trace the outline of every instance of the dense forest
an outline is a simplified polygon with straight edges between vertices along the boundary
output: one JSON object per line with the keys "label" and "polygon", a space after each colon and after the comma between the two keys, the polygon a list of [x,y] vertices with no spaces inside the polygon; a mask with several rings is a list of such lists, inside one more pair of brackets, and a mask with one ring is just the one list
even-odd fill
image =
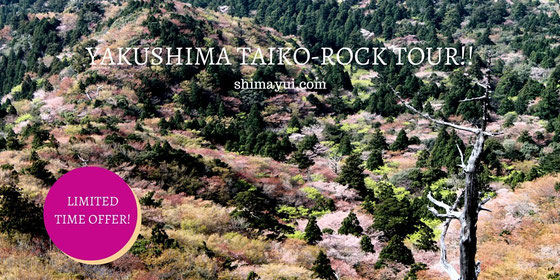
{"label": "dense forest", "polygon": [[[462,159],[472,153],[475,140],[471,134],[425,120],[420,115],[473,128],[486,127],[497,135],[486,140],[476,174],[480,199],[491,199],[487,206],[493,211],[480,216],[478,259],[482,260],[480,279],[559,279],[560,264],[555,253],[559,251],[560,145],[560,5],[553,1],[378,0],[254,0],[137,0],[119,1],[13,0],[0,3],[0,270],[0,278],[159,279],[449,279],[439,265],[439,236],[446,221],[430,212],[430,197],[453,206],[465,184]],[[140,199],[143,215],[141,234],[131,250],[117,261],[102,266],[79,265],[51,246],[42,221],[42,203],[52,184],[69,170],[88,165],[101,166],[120,174]],[[314,56],[324,47],[356,49],[362,47],[475,47],[470,66],[398,64],[396,55],[389,53],[388,65],[237,65],[177,65],[115,66],[91,65],[86,47],[113,48],[154,46],[176,48],[307,47]],[[315,90],[236,90],[233,84],[242,78],[257,81],[324,81],[328,88]],[[451,223],[448,239],[455,244],[459,236],[458,225]],[[491,94],[487,104],[477,98],[485,94],[484,79]],[[459,252],[449,251],[450,262],[455,265]]]}

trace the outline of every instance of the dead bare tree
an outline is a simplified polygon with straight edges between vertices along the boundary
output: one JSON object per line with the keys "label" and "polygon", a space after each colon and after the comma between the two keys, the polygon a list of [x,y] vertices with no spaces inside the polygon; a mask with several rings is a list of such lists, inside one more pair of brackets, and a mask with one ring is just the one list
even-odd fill
{"label": "dead bare tree", "polygon": [[342,156],[336,153],[329,153],[326,158],[327,159],[327,163],[328,165],[334,173],[338,175],[340,168],[340,161],[342,160]]}
{"label": "dead bare tree", "polygon": [[101,86],[97,86],[96,90],[89,91],[88,93],[87,89],[84,93],[88,99],[89,100],[91,101],[98,96],[99,92],[99,91],[103,89],[103,88],[102,84]]}
{"label": "dead bare tree", "polygon": [[[482,117],[480,127],[474,127],[459,125],[454,123],[436,119],[425,113],[419,111],[405,101],[395,89],[392,90],[394,94],[406,108],[436,124],[453,128],[471,133],[475,135],[475,141],[470,155],[466,163],[463,155],[460,149],[461,162],[460,166],[465,176],[465,186],[458,196],[454,204],[450,206],[443,202],[436,200],[430,193],[427,198],[434,204],[446,212],[441,213],[433,207],[429,207],[429,210],[438,217],[446,219],[443,225],[443,230],[440,237],[440,264],[449,276],[451,280],[476,280],[480,271],[480,262],[476,262],[477,240],[476,234],[478,217],[480,211],[490,211],[482,206],[490,199],[480,200],[480,184],[477,174],[477,170],[480,164],[486,138],[500,134],[487,131],[487,125],[489,118],[488,110],[490,97],[490,89],[489,70],[485,69],[484,80],[474,82],[484,89],[484,95],[479,97],[462,100],[459,102],[470,102],[477,101],[481,103],[482,109]],[[460,270],[459,272],[447,261],[447,251],[445,243],[445,239],[450,224],[453,219],[457,220],[461,223],[460,239],[459,243],[460,251]],[[464,196],[464,204],[462,209],[458,211],[460,201]]]}

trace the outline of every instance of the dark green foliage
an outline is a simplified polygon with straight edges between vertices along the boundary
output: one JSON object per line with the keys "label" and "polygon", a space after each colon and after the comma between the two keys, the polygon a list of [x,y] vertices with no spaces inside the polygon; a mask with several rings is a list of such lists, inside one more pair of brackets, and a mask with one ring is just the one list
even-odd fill
{"label": "dark green foliage", "polygon": [[342,155],[348,155],[352,153],[353,148],[351,143],[350,138],[348,135],[344,135],[341,140],[340,144],[339,145],[339,153]]}
{"label": "dark green foliage", "polygon": [[426,188],[438,180],[446,177],[446,173],[438,169],[428,168],[424,170],[417,168],[410,168],[397,173],[390,178],[390,182],[396,186],[405,188],[415,193],[419,193]]}
{"label": "dark green foliage", "polygon": [[93,2],[81,3],[78,14],[78,19],[76,23],[76,27],[70,32],[66,33],[65,44],[70,45],[74,44],[80,40],[82,36],[88,35],[92,30],[91,25],[95,25],[100,22],[104,12],[100,3],[96,1],[91,1]]}
{"label": "dark green foliage", "polygon": [[370,97],[366,103],[366,110],[372,113],[378,114],[385,117],[395,116],[399,115],[402,111],[402,107],[398,105],[397,100],[392,91],[387,85],[383,84],[383,86],[380,86],[376,91],[372,93]]}
{"label": "dark green foliage", "polygon": [[373,136],[368,145],[368,148],[372,150],[380,150],[378,151],[386,150],[388,146],[386,142],[386,140],[383,134],[379,128],[376,128]]}
{"label": "dark green foliage", "polygon": [[179,248],[179,244],[175,239],[169,238],[165,230],[165,225],[162,223],[156,223],[152,228],[152,230],[150,239],[146,239],[143,235],[139,235],[136,241],[131,248],[130,251],[133,255],[140,256],[150,256],[157,257],[161,255],[165,249]]}
{"label": "dark green foliage", "polygon": [[0,187],[0,232],[6,233],[10,236],[17,232],[30,235],[36,237],[45,237],[47,236],[43,221],[43,213],[42,208],[24,196],[19,188],[12,186],[6,185]]}
{"label": "dark green foliage", "polygon": [[382,152],[381,151],[376,149],[371,152],[366,162],[366,167],[370,170],[375,170],[384,165],[382,154]]}
{"label": "dark green foliage", "polygon": [[535,143],[531,135],[530,135],[528,131],[524,130],[519,136],[517,139],[517,142],[522,143],[524,143],[535,144]]}
{"label": "dark green foliage", "polygon": [[311,270],[314,272],[312,276],[322,279],[331,280],[335,280],[337,279],[335,275],[335,273],[331,266],[330,261],[326,254],[321,250],[318,255],[312,266]]}
{"label": "dark green foliage", "polygon": [[420,227],[419,234],[420,234],[419,238],[415,244],[413,245],[416,247],[421,250],[426,251],[436,251],[438,248],[435,241],[434,240],[435,235],[432,229],[427,226],[423,223]]}
{"label": "dark green foliage", "polygon": [[396,140],[390,145],[389,149],[395,151],[406,150],[409,144],[409,140],[404,129],[401,129],[398,134]]}
{"label": "dark green foliage", "polygon": [[144,255],[148,250],[149,245],[150,247],[150,242],[147,238],[146,240],[142,234],[139,234],[139,235],[136,241],[133,245],[130,250],[131,254],[136,255],[134,256],[139,256]]}
{"label": "dark green foliage", "polygon": [[257,280],[261,279],[259,275],[253,271],[251,271],[248,275],[246,280]]}
{"label": "dark green foliage", "polygon": [[500,157],[504,154],[505,150],[501,143],[497,139],[491,138],[486,141],[485,146],[483,152],[482,159],[483,163],[487,166],[488,169],[495,170],[498,175],[502,174],[503,170],[502,165],[500,161]]}
{"label": "dark green foliage", "polygon": [[236,120],[233,124],[229,124],[227,127],[219,121],[207,123],[203,119],[199,119],[197,123],[191,123],[186,125],[193,129],[202,129],[203,135],[208,138],[217,143],[226,144],[226,149],[244,154],[253,154],[271,157],[276,160],[283,161],[289,153],[295,150],[289,140],[287,135],[279,135],[265,128],[266,124],[262,117],[261,112],[258,105],[252,105],[249,113],[245,119]]}
{"label": "dark green foliage", "polygon": [[176,240],[169,238],[164,228],[165,225],[162,223],[157,223],[152,229],[152,235],[150,239],[153,244],[161,245],[162,249],[177,248],[178,244]]}
{"label": "dark green foliage", "polygon": [[210,192],[202,191],[204,185],[200,178],[212,175],[211,168],[207,167],[202,161],[200,156],[195,157],[182,150],[172,148],[169,143],[164,142],[151,145],[146,145],[142,151],[136,150],[131,150],[125,155],[121,153],[117,153],[107,158],[107,165],[112,166],[121,164],[123,162],[132,162],[136,165],[131,175],[142,179],[154,182],[160,186],[163,190],[169,190],[178,193],[183,193],[201,198],[217,201],[224,203],[232,198],[222,192]]}
{"label": "dark green foliage", "polygon": [[354,153],[346,159],[344,164],[341,169],[340,173],[336,180],[341,184],[346,185],[357,190],[359,194],[363,197],[368,194],[367,192],[364,180],[365,178],[365,174],[363,174],[364,169],[362,166],[362,161],[359,153]]}
{"label": "dark green foliage", "polygon": [[547,275],[547,279],[556,280],[560,280],[560,273],[556,272],[552,273],[551,273]]}
{"label": "dark green foliage", "polygon": [[33,149],[37,149],[41,147],[45,141],[49,140],[49,132],[41,127],[41,124],[38,122],[33,123],[33,124],[26,126],[22,133],[22,137],[26,139],[30,137],[32,137],[32,147]]}
{"label": "dark green foliage", "polygon": [[523,172],[519,171],[513,171],[505,180],[504,182],[509,185],[514,191],[519,184],[524,182],[525,180],[525,175]]}
{"label": "dark green foliage", "polygon": [[316,218],[315,217],[311,217],[308,221],[308,223],[305,229],[304,236],[305,241],[309,244],[314,245],[318,243],[318,242],[322,240],[322,234],[321,230],[317,224]]}
{"label": "dark green foliage", "polygon": [[451,115],[462,115],[464,119],[468,120],[475,124],[479,123],[482,113],[479,102],[459,102],[466,98],[474,98],[482,96],[484,93],[479,86],[473,85],[472,86],[470,78],[466,77],[463,72],[455,72],[450,76],[451,86],[448,92],[444,97],[445,101],[442,111],[445,117],[449,117]]}
{"label": "dark green foliage", "polygon": [[558,93],[558,89],[555,89],[548,87],[543,97],[536,107],[536,115],[543,119],[549,120],[556,117],[560,114],[560,99]]}
{"label": "dark green foliage", "polygon": [[532,181],[544,175],[542,170],[541,170],[539,166],[533,166],[526,175],[525,178],[528,181]]}
{"label": "dark green foliage", "polygon": [[298,148],[303,151],[305,150],[309,150],[312,151],[315,146],[315,145],[319,143],[319,141],[316,135],[314,134],[312,135],[306,135],[298,146],[300,146]]}
{"label": "dark green foliage", "polygon": [[457,135],[453,129],[450,135],[445,129],[441,129],[439,133],[435,143],[430,152],[430,156],[428,160],[429,165],[433,168],[438,168],[445,167],[451,172],[456,174],[459,170],[459,164],[461,164],[461,152],[458,152],[460,148],[465,157],[467,157],[465,154],[465,146],[463,142]]}
{"label": "dark green foliage", "polygon": [[52,186],[55,182],[56,180],[52,173],[45,168],[48,164],[46,161],[39,159],[36,153],[37,152],[32,152],[31,158],[32,162],[31,168],[30,166],[27,170],[27,171],[31,175],[43,181],[43,183],[47,186]]}
{"label": "dark green foliage", "polygon": [[418,152],[418,156],[416,164],[416,167],[420,168],[425,167],[427,167],[430,154],[429,152],[425,150],[422,150]]}
{"label": "dark green foliage", "polygon": [[543,171],[548,173],[559,172],[560,172],[560,149],[558,149],[546,155],[540,159],[540,166]]}
{"label": "dark green foliage", "polygon": [[338,233],[346,235],[351,234],[357,236],[358,236],[362,235],[363,231],[363,229],[360,225],[359,221],[355,213],[351,211],[348,215],[342,222],[341,227],[338,229]]}
{"label": "dark green foliage", "polygon": [[21,91],[15,93],[13,98],[15,102],[16,101],[24,99],[32,99],[33,95],[33,94],[37,88],[37,85],[35,81],[31,79],[31,78],[28,74],[23,80],[21,87]]}
{"label": "dark green foliage", "polygon": [[292,156],[292,161],[297,165],[300,170],[306,170],[310,167],[313,166],[314,162],[304,151],[301,150],[295,151]]}
{"label": "dark green foliage", "polygon": [[477,39],[476,44],[479,45],[492,45],[494,44],[490,39],[489,37],[491,34],[490,28],[486,28],[482,33],[480,33],[478,38]]}
{"label": "dark green foliage", "polygon": [[409,271],[405,276],[403,280],[418,280],[417,272],[428,269],[427,265],[423,263],[414,263],[411,267]]}
{"label": "dark green foliage", "polygon": [[139,202],[140,204],[148,207],[152,207],[156,208],[161,207],[163,199],[161,198],[157,200],[153,199],[153,197],[155,193],[155,191],[149,191],[144,197],[140,198]]}
{"label": "dark green foliage", "polygon": [[329,65],[326,68],[326,74],[325,81],[329,90],[336,89],[341,89],[352,90],[353,88],[349,74],[345,71],[343,65],[337,64],[333,66]]}
{"label": "dark green foliage", "polygon": [[403,238],[399,236],[393,236],[390,240],[386,247],[384,247],[380,253],[378,263],[385,263],[388,261],[401,263],[406,265],[410,265],[414,263],[414,259],[412,253],[409,248],[406,247],[403,242]]}
{"label": "dark green foliage", "polygon": [[52,55],[57,54],[62,48],[62,40],[58,35],[57,28],[61,22],[55,18],[29,19],[25,11],[19,11],[20,18],[15,22],[11,24],[12,30],[16,32],[18,41],[20,36],[26,38],[27,43],[17,48],[10,45],[7,55],[2,55],[0,62],[0,81],[1,85],[0,96],[9,93],[14,86],[22,83],[22,90],[14,94],[13,100],[30,99],[33,93],[37,88],[36,82],[32,80],[29,75],[23,76],[28,72],[33,72],[41,74],[47,71],[46,67],[41,63],[36,62],[46,54]]}
{"label": "dark green foliage", "polygon": [[328,123],[327,123],[323,131],[323,134],[326,139],[326,140],[335,142],[336,143],[340,143],[342,139],[345,135],[343,131],[341,130],[339,126]]}
{"label": "dark green foliage", "polygon": [[298,117],[296,116],[298,115],[292,115],[292,116],[289,122],[288,123],[288,127],[291,128],[301,129],[301,127],[302,127]]}
{"label": "dark green foliage", "polygon": [[264,194],[261,189],[249,185],[249,188],[236,194],[234,198],[234,204],[236,208],[231,214],[231,216],[245,219],[250,227],[261,231],[266,230],[270,230],[274,232],[282,231],[291,232],[293,229],[278,222],[278,220],[271,211],[271,209],[276,209],[276,202]]}
{"label": "dark green foliage", "polygon": [[370,237],[364,234],[360,240],[360,246],[363,252],[370,253],[375,253],[374,247],[373,245]]}
{"label": "dark green foliage", "polygon": [[404,238],[409,234],[414,233],[421,222],[415,212],[416,212],[407,198],[400,200],[396,197],[390,184],[380,184],[381,190],[378,204],[377,202],[374,207],[373,213],[374,217],[373,229],[383,232],[385,238],[390,239],[396,236]]}

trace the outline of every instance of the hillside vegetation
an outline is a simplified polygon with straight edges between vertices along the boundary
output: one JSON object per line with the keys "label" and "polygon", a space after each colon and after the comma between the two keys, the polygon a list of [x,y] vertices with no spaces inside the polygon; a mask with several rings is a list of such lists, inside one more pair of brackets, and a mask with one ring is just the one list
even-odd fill
{"label": "hillside vegetation", "polygon": [[[470,134],[436,126],[405,109],[391,90],[396,89],[413,107],[434,117],[474,127],[480,124],[480,104],[458,102],[482,95],[483,89],[474,82],[489,68],[492,92],[490,131],[504,133],[487,141],[479,174],[482,190],[480,197],[492,197],[478,224],[478,258],[482,264],[480,279],[560,279],[560,108],[559,5],[552,1],[477,1],[455,0],[428,1],[240,0],[192,0],[184,2],[169,0],[90,1],[28,0],[2,2],[0,11],[0,279],[448,279],[439,266],[438,239],[443,221],[428,211],[428,193],[445,202],[453,202],[464,183],[459,166],[461,155],[471,153],[473,140]],[[49,242],[42,223],[42,205],[50,187],[62,174],[85,165],[101,166],[116,172],[128,183],[142,204],[142,225],[139,238],[130,251],[113,263],[97,266],[75,263]],[[240,66],[202,65],[92,66],[86,48],[153,47],[165,47],[219,47],[232,50],[238,47],[307,47],[315,55],[321,47],[350,48],[385,46],[453,47],[476,46],[471,66],[400,66],[392,53],[388,65],[292,65]],[[327,90],[236,90],[233,83],[243,78],[259,81],[326,81]],[[452,223],[447,241],[450,261],[457,260],[458,225]]]}

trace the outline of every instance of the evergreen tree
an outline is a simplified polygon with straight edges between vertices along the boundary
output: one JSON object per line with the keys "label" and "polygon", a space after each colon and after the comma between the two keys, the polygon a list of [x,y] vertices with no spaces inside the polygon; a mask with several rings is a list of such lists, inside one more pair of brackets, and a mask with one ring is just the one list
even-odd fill
{"label": "evergreen tree", "polygon": [[313,166],[314,162],[303,150],[299,149],[292,155],[292,158],[293,162],[297,165],[300,170],[306,170],[312,166]]}
{"label": "evergreen tree", "polygon": [[46,231],[44,227],[42,208],[27,199],[21,192],[21,190],[13,186],[4,185],[0,187],[0,218],[0,232],[6,233],[10,236],[17,232],[39,237],[46,237]]}
{"label": "evergreen tree", "polygon": [[422,224],[419,231],[419,237],[415,244],[414,244],[418,249],[426,251],[436,251],[438,247],[437,246],[435,241],[434,240],[435,235],[432,229],[424,224]]}
{"label": "evergreen tree", "polygon": [[393,236],[390,240],[386,247],[384,247],[380,253],[378,263],[384,263],[387,261],[398,262],[406,265],[410,265],[414,263],[414,259],[411,250],[405,246],[403,242],[403,238],[399,236]]}
{"label": "evergreen tree", "polygon": [[363,228],[361,227],[358,219],[355,213],[351,211],[347,217],[343,220],[341,226],[338,231],[339,234],[343,234],[346,235],[351,234],[356,236],[360,236],[363,232]]}
{"label": "evergreen tree", "polygon": [[265,124],[260,111],[257,105],[253,104],[245,122],[245,128],[250,132],[261,132],[265,126]]}
{"label": "evergreen tree", "polygon": [[479,36],[477,39],[476,44],[479,45],[493,45],[493,43],[490,39],[489,37],[491,33],[490,30],[490,28],[486,28]]}
{"label": "evergreen tree", "polygon": [[527,130],[523,130],[519,136],[518,135],[517,142],[520,143],[524,143],[535,144],[535,143],[532,137]]}
{"label": "evergreen tree", "polygon": [[351,143],[350,138],[348,135],[344,135],[341,140],[340,144],[339,145],[339,151],[341,155],[348,155],[352,153],[353,148]]}
{"label": "evergreen tree", "polygon": [[420,222],[419,218],[415,214],[415,212],[408,199],[398,199],[394,193],[392,184],[388,183],[381,183],[380,186],[379,203],[375,204],[373,212],[375,218],[372,228],[382,232],[387,239],[397,236],[404,238],[409,234],[414,233]]}
{"label": "evergreen tree", "polygon": [[540,165],[543,171],[550,173],[556,172],[560,172],[560,149],[558,149],[548,154],[540,159]]}
{"label": "evergreen tree", "polygon": [[337,279],[334,271],[331,266],[330,261],[326,254],[321,250],[318,255],[311,269],[314,273],[313,272],[313,276],[321,279],[330,280],[335,280]]}
{"label": "evergreen tree", "polygon": [[32,163],[32,164],[27,170],[31,175],[43,181],[43,183],[47,186],[52,186],[56,181],[55,177],[53,175],[46,167],[48,164],[47,162],[38,158],[37,154],[34,150],[31,155]]}
{"label": "evergreen tree", "polygon": [[373,150],[370,154],[366,162],[366,167],[370,170],[375,170],[384,165],[383,159],[382,156],[382,152],[379,150]]}
{"label": "evergreen tree", "polygon": [[460,153],[458,147],[463,152],[465,151],[465,147],[463,141],[459,138],[454,130],[452,132],[450,136],[444,128],[442,128],[439,133],[436,139],[435,143],[430,152],[430,156],[428,160],[429,166],[433,168],[437,168],[446,167],[451,173],[455,173],[459,171],[460,157]]}
{"label": "evergreen tree", "polygon": [[247,279],[248,280],[259,280],[261,279],[259,275],[253,271],[252,271],[248,274]]}
{"label": "evergreen tree", "polygon": [[307,150],[311,150],[312,151],[315,146],[315,145],[319,143],[319,141],[316,135],[314,134],[310,136],[308,135],[305,136],[299,145],[299,149],[303,151]]}
{"label": "evergreen tree", "polygon": [[160,245],[162,249],[176,248],[179,246],[176,240],[169,237],[164,228],[165,225],[162,223],[156,223],[152,229],[152,235],[150,239],[154,244],[156,244]]}
{"label": "evergreen tree", "polygon": [[359,153],[353,153],[346,159],[344,165],[342,166],[340,174],[336,180],[341,184],[346,185],[357,190],[359,194],[363,197],[367,196],[367,191],[364,180],[365,176],[363,173],[364,169],[362,166],[362,161]]}
{"label": "evergreen tree", "polygon": [[370,237],[366,235],[363,235],[360,241],[360,246],[363,252],[370,253],[375,253],[374,247],[373,245]]}
{"label": "evergreen tree", "polygon": [[322,240],[322,234],[321,230],[317,224],[317,222],[316,217],[312,216],[308,221],[308,223],[305,229],[304,236],[305,241],[310,245],[314,245],[318,243],[318,242]]}
{"label": "evergreen tree", "polygon": [[407,149],[407,148],[409,144],[409,140],[404,129],[401,129],[395,141],[395,142],[392,143],[390,147],[390,150],[396,151],[403,150]]}
{"label": "evergreen tree", "polygon": [[297,115],[292,115],[292,116],[289,122],[288,123],[288,127],[290,128],[301,129],[301,124]]}
{"label": "evergreen tree", "polygon": [[387,149],[388,145],[387,145],[385,137],[384,138],[383,134],[379,128],[376,128],[372,139],[370,140],[369,144],[369,148],[372,150],[379,150],[381,151]]}
{"label": "evergreen tree", "polygon": [[543,119],[549,120],[557,117],[560,113],[560,100],[557,89],[552,89],[548,88],[545,92],[545,94],[542,99],[538,104],[536,108],[536,115]]}
{"label": "evergreen tree", "polygon": [[234,198],[234,204],[237,208],[232,212],[232,216],[245,219],[251,228],[261,230],[282,231],[291,231],[291,229],[279,223],[276,217],[272,214],[276,213],[269,209],[276,209],[276,201],[270,198],[263,193],[262,190],[243,181],[242,180],[241,187],[247,189],[236,194]]}

